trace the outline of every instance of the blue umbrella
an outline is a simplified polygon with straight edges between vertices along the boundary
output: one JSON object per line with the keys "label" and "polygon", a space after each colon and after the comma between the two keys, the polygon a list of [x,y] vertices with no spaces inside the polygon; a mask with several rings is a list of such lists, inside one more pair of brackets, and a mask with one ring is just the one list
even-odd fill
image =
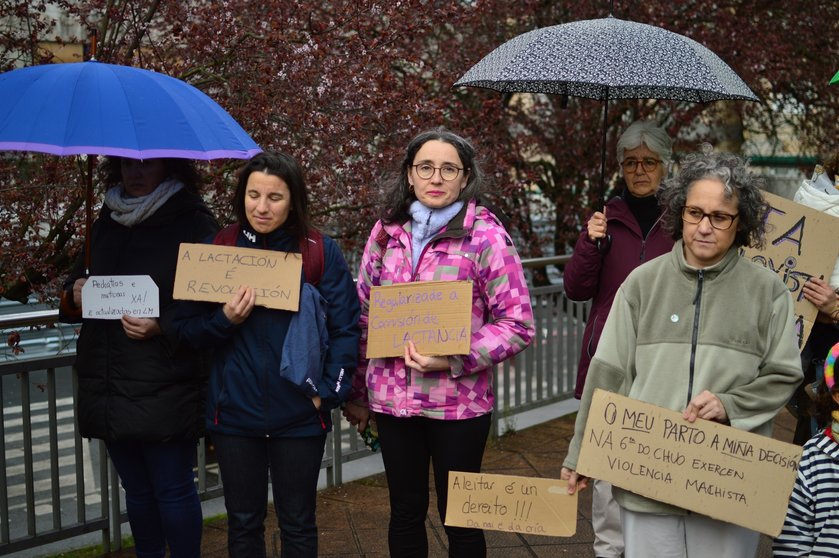
{"label": "blue umbrella", "polygon": [[260,148],[227,112],[200,90],[176,78],[139,68],[90,61],[81,63],[51,64],[23,68],[0,74],[0,150],[32,151],[61,155],[95,154],[143,159],[164,157],[198,159],[236,158],[247,159],[260,152]]}
{"label": "blue umbrella", "polygon": [[[88,62],[44,65],[22,68],[0,74],[0,150],[39,152],[58,155],[105,155],[137,159],[180,158],[208,160],[222,158],[248,159],[262,150],[227,112],[200,90],[176,78],[139,68],[103,63],[92,60]],[[89,268],[90,232],[92,218],[92,158],[88,158],[85,223],[85,265]]]}

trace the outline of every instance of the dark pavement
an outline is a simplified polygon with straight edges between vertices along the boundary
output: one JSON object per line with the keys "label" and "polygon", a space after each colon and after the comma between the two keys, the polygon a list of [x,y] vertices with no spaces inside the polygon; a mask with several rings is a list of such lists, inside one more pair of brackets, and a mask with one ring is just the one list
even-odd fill
{"label": "dark pavement", "polygon": [[[318,501],[319,555],[326,557],[356,557],[387,558],[387,530],[389,511],[386,480],[383,473],[320,491]],[[559,478],[562,460],[573,432],[573,414],[508,434],[488,444],[483,463],[483,472],[534,477]],[[580,495],[577,532],[574,537],[564,538],[486,531],[489,558],[558,557],[592,558],[592,530],[590,520],[590,489]],[[427,527],[430,557],[447,557],[446,536],[436,511],[436,498],[432,487]],[[202,557],[226,557],[226,519],[221,519],[205,525]],[[784,410],[776,419],[775,438],[791,442],[795,420]],[[268,556],[280,556],[274,549],[275,536],[278,551],[279,539],[272,508],[265,525]],[[762,537],[758,558],[771,558],[770,539]],[[135,556],[131,548],[106,555],[112,558]]]}

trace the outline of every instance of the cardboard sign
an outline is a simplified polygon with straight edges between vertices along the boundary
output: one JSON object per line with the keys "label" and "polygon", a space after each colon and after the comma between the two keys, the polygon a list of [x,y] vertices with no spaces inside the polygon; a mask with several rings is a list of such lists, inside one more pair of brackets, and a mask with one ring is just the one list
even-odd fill
{"label": "cardboard sign", "polygon": [[709,421],[699,419],[692,424],[683,419],[681,413],[597,389],[593,396],[576,471],[586,476],[607,481],[626,490],[720,520],[742,526],[774,537],[780,534],[802,452],[801,447]]}
{"label": "cardboard sign", "polygon": [[300,254],[277,251],[205,244],[181,243],[179,251],[173,294],[174,299],[205,301],[227,303],[242,285],[254,288],[256,293],[256,304],[264,307],[294,311],[298,310],[299,302],[302,261]]}
{"label": "cardboard sign", "polygon": [[568,496],[566,481],[560,480],[504,475],[460,472],[451,471],[449,477],[446,517],[445,525],[511,532],[569,537],[575,535],[577,515],[577,493]]}
{"label": "cardboard sign", "polygon": [[420,353],[427,356],[448,355],[463,355],[469,353],[471,333],[472,281],[429,281],[372,287],[369,300],[367,358],[394,357],[404,356],[404,346],[412,340]]}
{"label": "cardboard sign", "polygon": [[767,192],[763,192],[767,202],[771,205],[765,245],[763,250],[748,248],[740,250],[745,257],[777,273],[790,290],[794,303],[794,315],[798,345],[801,350],[808,337],[817,313],[817,308],[803,297],[803,285],[810,277],[819,277],[829,281],[839,250],[839,219],[827,214]]}
{"label": "cardboard sign", "polygon": [[82,289],[82,317],[86,319],[108,319],[119,320],[124,315],[141,318],[148,318],[159,317],[160,313],[159,304],[159,289],[149,275],[130,276],[121,276],[89,276]]}

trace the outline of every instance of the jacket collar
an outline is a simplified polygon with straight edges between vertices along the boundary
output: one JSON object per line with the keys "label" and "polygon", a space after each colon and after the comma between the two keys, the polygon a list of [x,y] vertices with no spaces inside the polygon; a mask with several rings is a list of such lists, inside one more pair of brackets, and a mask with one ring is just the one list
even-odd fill
{"label": "jacket collar", "polygon": [[260,249],[270,248],[275,249],[279,246],[285,246],[289,240],[294,238],[287,229],[282,226],[266,234],[262,234],[255,231],[248,222],[240,223],[241,235],[245,240],[245,246]]}
{"label": "jacket collar", "polygon": [[[704,278],[707,279],[712,279],[734,268],[737,264],[741,257],[737,246],[732,246],[720,261],[713,265],[701,269]],[[692,278],[696,277],[699,273],[700,269],[692,266],[687,263],[684,256],[684,243],[682,239],[678,239],[674,244],[671,255],[677,268],[684,274]]]}
{"label": "jacket collar", "polygon": [[[443,229],[432,238],[432,241],[441,238],[459,238],[465,236],[473,226],[477,217],[478,208],[476,200],[472,199],[465,203],[463,207],[449,222]],[[383,229],[392,237],[399,238],[410,235],[411,231],[411,221],[401,223],[392,223],[384,224]]]}
{"label": "jacket collar", "polygon": [[[622,197],[614,197],[606,203],[607,213],[607,219],[610,220],[614,219],[618,220],[641,239],[644,239],[641,229],[628,204]],[[658,218],[650,229],[650,232],[661,226],[661,216],[663,213],[663,209],[661,209]]]}

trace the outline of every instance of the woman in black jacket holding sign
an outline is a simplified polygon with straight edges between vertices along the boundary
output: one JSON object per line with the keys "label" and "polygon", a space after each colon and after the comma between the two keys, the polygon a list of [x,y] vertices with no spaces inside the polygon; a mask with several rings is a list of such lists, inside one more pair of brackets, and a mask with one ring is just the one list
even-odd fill
{"label": "woman in black jacket holding sign", "polygon": [[[100,215],[91,228],[90,276],[149,275],[158,287],[160,316],[156,318],[82,319],[75,366],[78,377],[77,420],[83,437],[103,439],[126,492],[126,505],[138,557],[163,557],[168,545],[172,558],[200,557],[202,516],[193,473],[196,443],[203,430],[202,415],[207,375],[198,353],[184,348],[178,341],[173,325],[176,304],[171,297],[180,242],[196,242],[214,234],[219,227],[197,192],[199,177],[191,163],[182,159],[147,159],[107,158],[104,165],[108,188]],[[78,311],[82,309],[81,290],[86,281],[84,258],[82,254],[65,282],[60,321],[79,322]]]}
{"label": "woman in black jacket holding sign", "polygon": [[[336,243],[313,228],[309,222],[307,194],[300,168],[292,157],[279,153],[259,153],[240,170],[233,204],[237,222],[217,235],[215,244],[303,253],[300,312],[262,307],[253,286],[243,285],[226,304],[194,302],[184,306],[177,325],[184,339],[198,349],[215,348],[207,404],[207,429],[211,431],[222,477],[228,518],[228,546],[230,556],[253,558],[265,557],[264,531],[269,470],[281,536],[283,557],[317,557],[317,528],[315,518],[317,483],[327,433],[331,428],[330,411],[344,400],[357,362],[359,304],[350,272]],[[310,360],[314,360],[314,373],[293,378],[285,374],[311,370]],[[322,353],[317,347],[322,340],[327,346]],[[302,343],[315,349],[300,351]],[[299,318],[303,313],[321,318]]]}

